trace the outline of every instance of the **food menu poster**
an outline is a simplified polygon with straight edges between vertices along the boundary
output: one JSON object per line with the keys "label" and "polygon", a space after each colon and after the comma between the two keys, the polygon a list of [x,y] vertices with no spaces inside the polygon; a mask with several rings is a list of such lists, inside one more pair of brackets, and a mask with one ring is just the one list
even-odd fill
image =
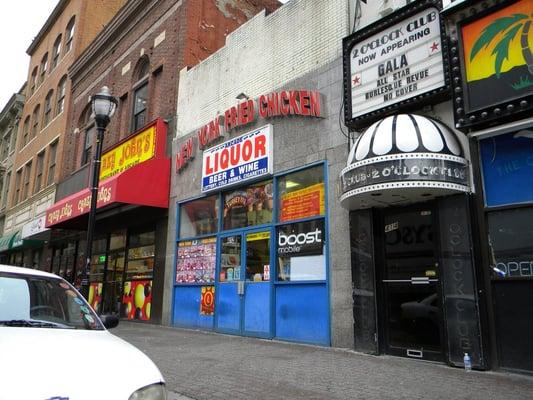
{"label": "food menu poster", "polygon": [[176,272],[176,283],[205,283],[214,281],[215,271],[216,249],[216,238],[209,238],[205,239],[179,242],[178,246]]}
{"label": "food menu poster", "polygon": [[305,188],[281,195],[281,200],[280,221],[286,221],[307,218],[319,215],[323,215],[325,211],[324,183],[319,183]]}

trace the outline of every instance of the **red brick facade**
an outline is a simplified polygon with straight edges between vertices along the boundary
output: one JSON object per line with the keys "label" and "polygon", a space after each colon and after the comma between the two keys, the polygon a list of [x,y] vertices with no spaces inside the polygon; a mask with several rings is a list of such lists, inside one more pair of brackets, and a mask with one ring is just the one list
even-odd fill
{"label": "red brick facade", "polygon": [[[168,134],[171,138],[175,132],[175,117],[179,71],[186,66],[193,66],[223,46],[227,34],[263,9],[272,12],[282,4],[275,0],[132,0],[127,3],[106,28],[76,61],[70,70],[72,84],[67,129],[68,133],[65,144],[61,179],[64,179],[84,165],[83,155],[85,147],[85,129],[92,123],[85,124],[90,97],[106,84],[120,103],[109,125],[104,142],[104,150],[133,132],[133,106],[135,90],[147,83],[148,98],[145,123],[161,116],[169,122]],[[142,61],[149,62],[147,70],[142,69]]]}

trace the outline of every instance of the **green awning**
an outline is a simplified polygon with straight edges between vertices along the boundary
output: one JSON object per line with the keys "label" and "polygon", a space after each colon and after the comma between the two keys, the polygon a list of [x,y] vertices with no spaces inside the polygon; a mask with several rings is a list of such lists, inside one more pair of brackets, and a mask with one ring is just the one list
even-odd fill
{"label": "green awning", "polygon": [[13,242],[18,234],[20,238],[20,232],[18,231],[13,233],[0,237],[0,252],[8,250],[12,248],[13,246]]}
{"label": "green awning", "polygon": [[40,240],[36,240],[22,239],[21,234],[22,236],[22,231],[18,231],[14,236],[12,242],[11,249],[28,248],[40,247],[44,241]]}

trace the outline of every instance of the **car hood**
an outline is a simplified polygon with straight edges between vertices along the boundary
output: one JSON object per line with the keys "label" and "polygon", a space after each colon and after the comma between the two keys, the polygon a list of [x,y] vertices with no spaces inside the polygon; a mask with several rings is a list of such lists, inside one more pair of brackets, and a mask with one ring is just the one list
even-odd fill
{"label": "car hood", "polygon": [[100,331],[19,327],[0,327],[0,375],[2,383],[0,387],[0,400],[16,399],[47,400],[53,398],[69,400],[100,399],[127,400],[134,391],[147,385],[163,381],[163,377],[153,362],[143,353],[132,345],[104,330]]}

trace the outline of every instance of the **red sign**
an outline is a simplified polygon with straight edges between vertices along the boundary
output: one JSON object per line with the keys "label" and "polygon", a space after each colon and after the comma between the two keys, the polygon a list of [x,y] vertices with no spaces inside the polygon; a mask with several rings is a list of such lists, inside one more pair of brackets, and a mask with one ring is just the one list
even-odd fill
{"label": "red sign", "polygon": [[215,303],[214,299],[215,293],[214,295],[215,290],[214,286],[205,286],[201,288],[201,301],[200,314],[210,316],[214,314],[214,303]]}
{"label": "red sign", "polygon": [[178,172],[185,167],[191,159],[193,159],[195,155],[194,146],[194,138],[192,137],[182,144],[178,151],[176,158],[176,168]]}
{"label": "red sign", "polygon": [[281,195],[281,200],[280,221],[287,221],[311,217],[324,214],[325,210],[324,187],[324,183],[319,183],[305,188]]}
{"label": "red sign", "polygon": [[151,311],[152,289],[152,280],[141,280],[139,281],[128,281],[124,282],[124,290],[122,298],[122,301],[124,309],[124,313],[127,319],[148,320],[150,319]]}

